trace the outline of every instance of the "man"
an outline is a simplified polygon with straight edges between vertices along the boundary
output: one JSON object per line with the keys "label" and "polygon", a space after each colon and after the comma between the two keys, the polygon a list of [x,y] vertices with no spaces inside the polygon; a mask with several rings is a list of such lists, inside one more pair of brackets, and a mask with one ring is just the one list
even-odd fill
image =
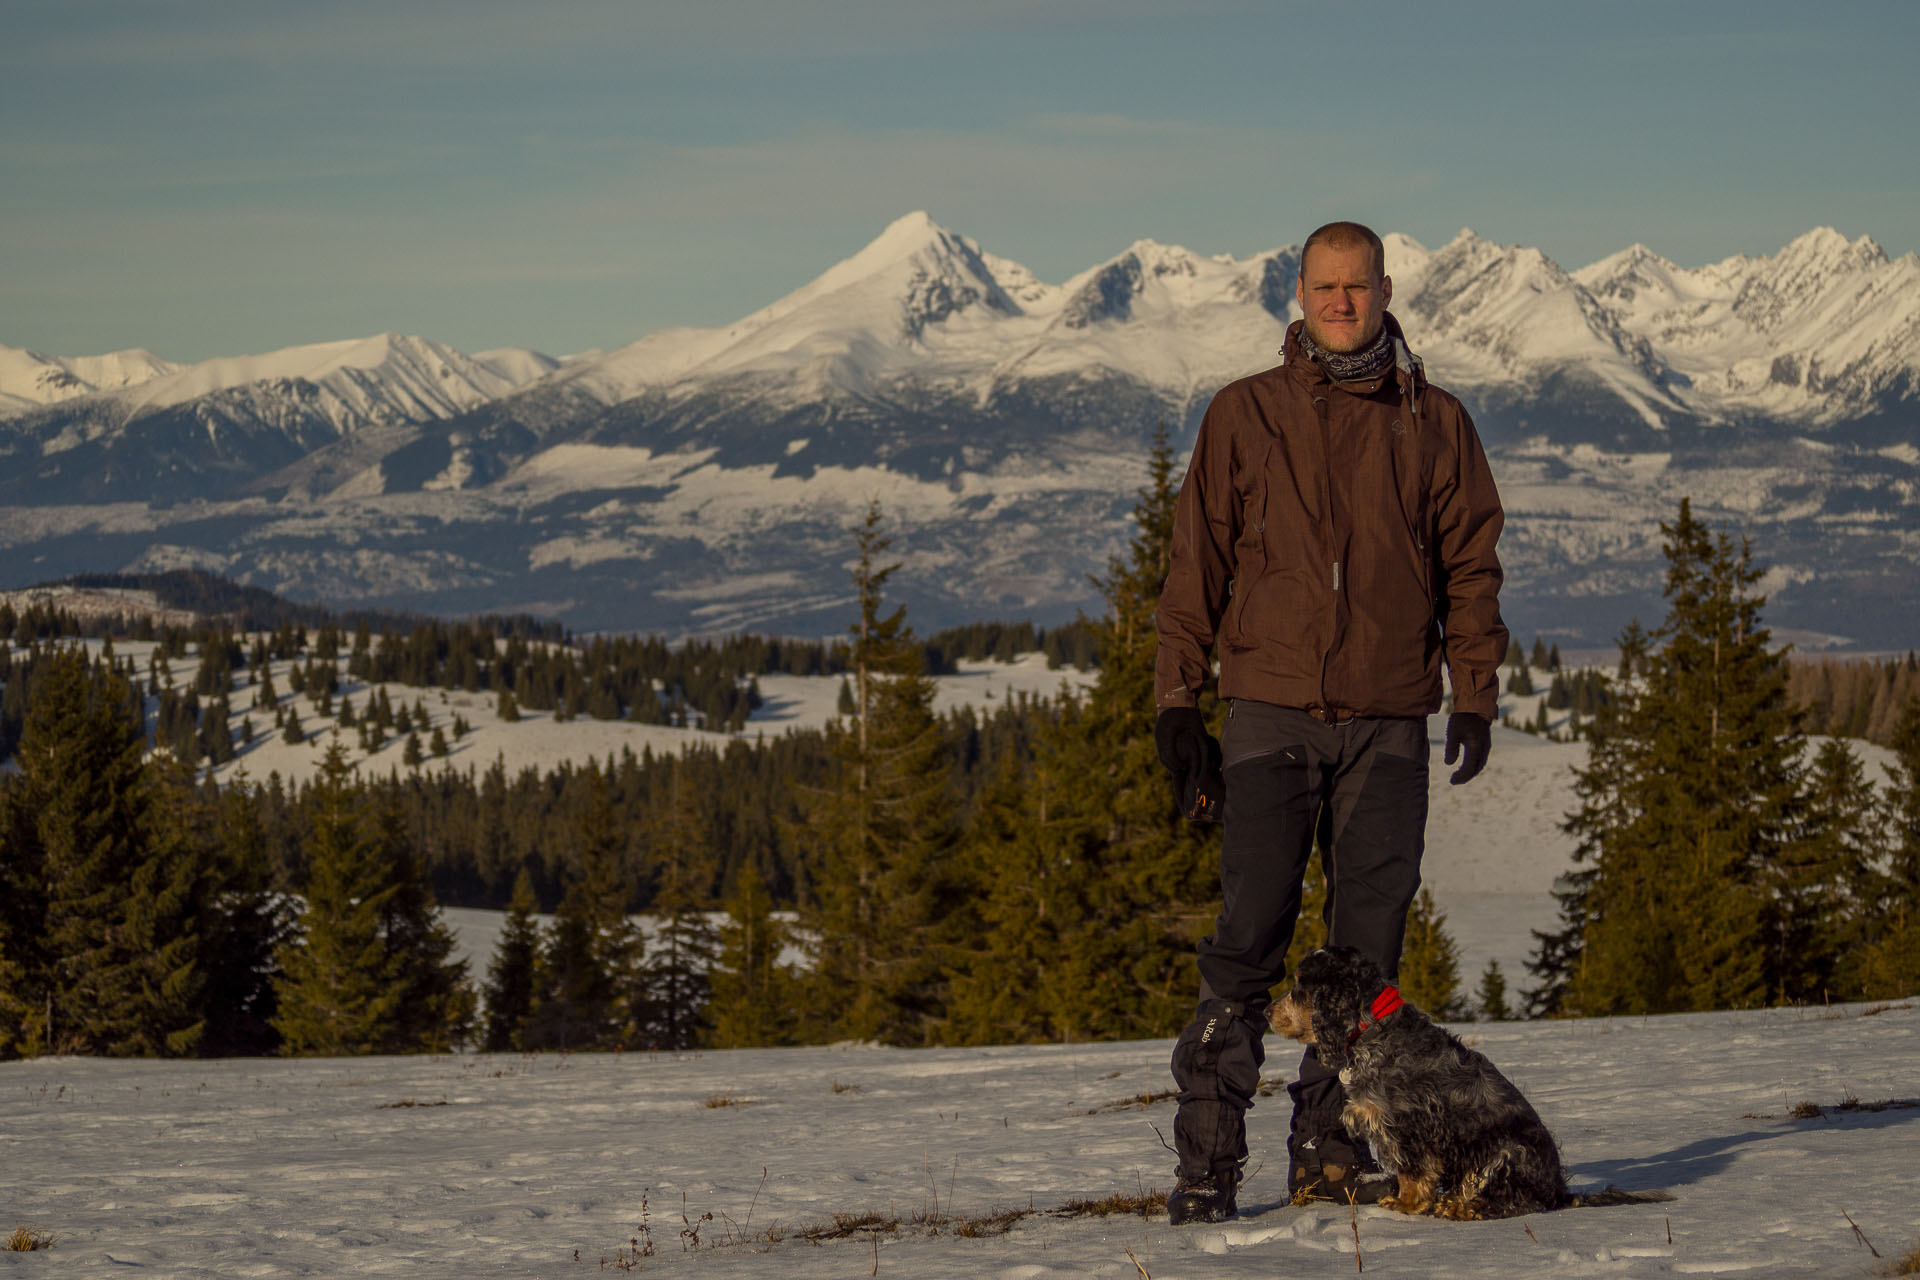
{"label": "man", "polygon": [[[1498,614],[1500,503],[1472,421],[1455,397],[1429,384],[1387,307],[1393,293],[1379,236],[1350,221],[1318,228],[1303,247],[1296,293],[1304,318],[1288,327],[1281,366],[1226,386],[1210,403],[1179,495],[1168,576],[1159,602],[1156,741],[1190,819],[1223,817],[1222,908],[1213,935],[1199,943],[1200,1006],[1174,1049],[1179,1174],[1168,1208],[1172,1222],[1230,1218],[1247,1152],[1244,1115],[1257,1090],[1270,989],[1282,979],[1316,831],[1325,852],[1329,943],[1357,947],[1389,975],[1396,975],[1406,915],[1418,885],[1427,809],[1427,715],[1442,708],[1441,660],[1454,687],[1444,755],[1460,785],[1484,768],[1508,633]],[[1308,1050],[1292,1087],[1289,1192],[1372,1202],[1393,1190],[1360,1141],[1342,1127],[1340,1081]],[[1221,742],[1211,739],[1196,703],[1217,646],[1220,695],[1230,703]]]}

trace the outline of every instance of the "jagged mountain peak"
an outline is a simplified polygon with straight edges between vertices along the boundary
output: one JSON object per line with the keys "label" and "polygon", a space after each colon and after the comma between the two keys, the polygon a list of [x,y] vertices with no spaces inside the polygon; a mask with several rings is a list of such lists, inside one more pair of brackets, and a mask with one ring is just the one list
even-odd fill
{"label": "jagged mountain peak", "polygon": [[1868,236],[1862,235],[1851,241],[1835,228],[1823,225],[1813,228],[1790,241],[1774,259],[1781,262],[1807,259],[1848,262],[1861,266],[1877,265],[1888,260],[1884,249]]}
{"label": "jagged mountain peak", "polygon": [[916,211],[891,222],[871,243],[808,283],[731,327],[738,335],[770,330],[803,311],[819,315],[823,302],[847,322],[893,330],[892,337],[910,340],[957,312],[980,304],[1006,316],[1020,314],[1024,307],[1014,293],[1032,297],[1034,278],[1023,266],[1003,259],[991,259],[975,241],[938,223],[924,211]]}
{"label": "jagged mountain peak", "polygon": [[1679,282],[1689,274],[1673,262],[1638,242],[1571,273],[1572,279],[1603,301],[1625,305],[1650,297],[1663,302],[1670,300],[1682,291]]}
{"label": "jagged mountain peak", "polygon": [[1107,323],[1126,323],[1136,319],[1136,306],[1152,290],[1158,290],[1167,305],[1175,307],[1190,306],[1223,291],[1244,301],[1250,297],[1247,275],[1267,271],[1267,264],[1257,259],[1244,263],[1227,254],[1205,257],[1185,247],[1141,238],[1102,264],[1069,279],[1061,288],[1065,299],[1054,324],[1072,330]]}

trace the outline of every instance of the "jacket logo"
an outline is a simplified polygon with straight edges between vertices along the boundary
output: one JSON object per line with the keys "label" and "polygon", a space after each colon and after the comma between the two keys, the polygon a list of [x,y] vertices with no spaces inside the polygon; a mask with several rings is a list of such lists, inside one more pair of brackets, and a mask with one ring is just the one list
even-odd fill
{"label": "jacket logo", "polygon": [[1392,420],[1390,427],[1392,434],[1397,437],[1404,437],[1406,433],[1406,429],[1403,422],[1397,418]]}

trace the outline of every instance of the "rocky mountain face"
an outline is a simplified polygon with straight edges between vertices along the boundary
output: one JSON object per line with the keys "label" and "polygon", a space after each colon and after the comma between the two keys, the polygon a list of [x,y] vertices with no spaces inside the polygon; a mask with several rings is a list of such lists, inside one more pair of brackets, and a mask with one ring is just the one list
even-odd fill
{"label": "rocky mountain face", "polygon": [[[891,516],[901,568],[891,584],[921,628],[991,616],[1059,621],[1096,602],[1087,579],[1122,542],[1156,422],[1185,449],[1214,390],[1273,363],[1292,317],[1297,246],[1236,260],[1143,241],[1056,286],[917,213],[805,286],[725,328],[664,330],[622,349],[563,362],[523,351],[471,355],[398,334],[181,367],[138,352],[64,362],[0,347],[0,538],[10,587],[81,570],[205,567],[294,596],[445,611],[551,611],[582,629],[834,631],[848,612],[849,527],[871,499]],[[1659,530],[1684,496],[1769,564],[1770,620],[1809,643],[1840,636],[1868,646],[1911,645],[1920,566],[1920,261],[1822,228],[1773,254],[1683,269],[1638,245],[1571,273],[1534,249],[1496,245],[1465,230],[1438,250],[1388,237],[1395,312],[1431,374],[1473,409],[1507,503],[1508,615],[1519,631],[1603,644],[1632,616],[1659,616]]]}

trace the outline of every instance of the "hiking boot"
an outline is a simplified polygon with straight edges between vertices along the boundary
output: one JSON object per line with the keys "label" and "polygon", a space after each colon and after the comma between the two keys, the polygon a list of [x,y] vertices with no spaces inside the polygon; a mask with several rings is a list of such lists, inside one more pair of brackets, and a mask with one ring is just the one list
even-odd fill
{"label": "hiking boot", "polygon": [[1375,1204],[1397,1192],[1398,1179],[1378,1166],[1363,1142],[1351,1142],[1344,1134],[1336,1134],[1316,1140],[1300,1143],[1290,1160],[1288,1186],[1292,1202],[1329,1201],[1342,1204]]}
{"label": "hiking boot", "polygon": [[1237,1172],[1222,1169],[1212,1175],[1195,1178],[1180,1177],[1167,1201],[1169,1224],[1177,1226],[1190,1222],[1222,1222],[1236,1215]]}

